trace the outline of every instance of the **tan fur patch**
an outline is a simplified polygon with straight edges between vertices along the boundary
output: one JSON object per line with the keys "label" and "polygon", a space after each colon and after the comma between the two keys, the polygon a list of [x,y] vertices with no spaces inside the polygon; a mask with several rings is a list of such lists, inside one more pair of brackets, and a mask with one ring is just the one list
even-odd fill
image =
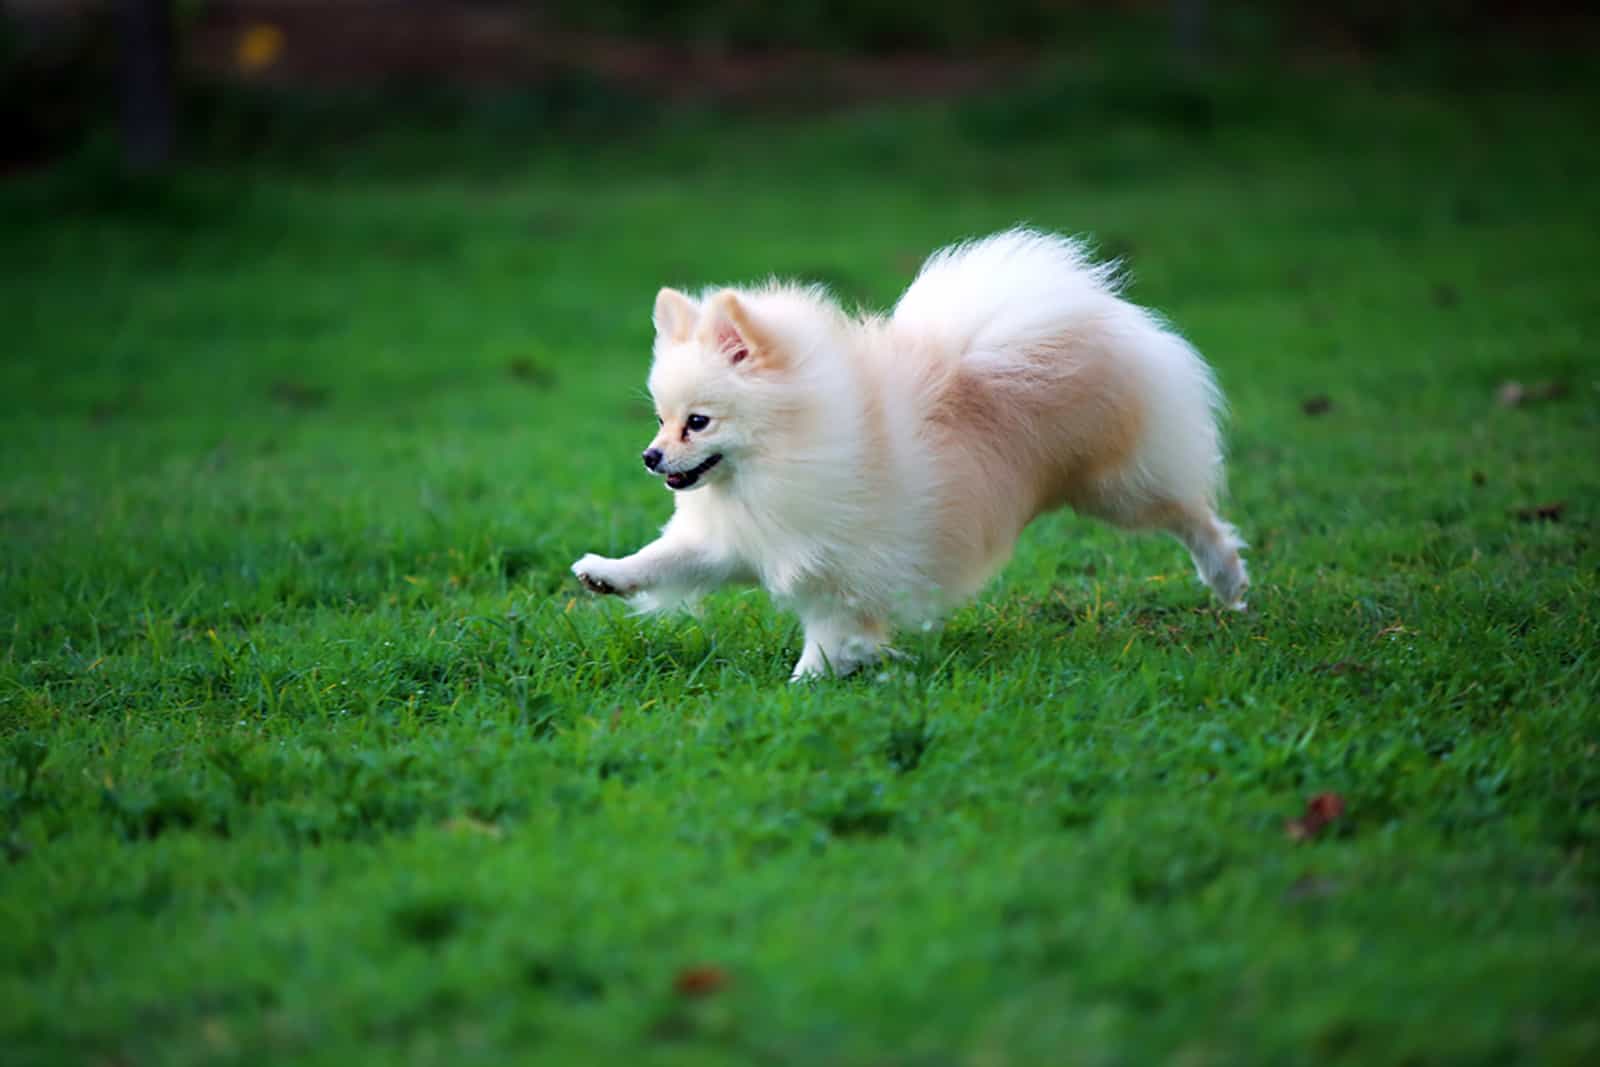
{"label": "tan fur patch", "polygon": [[1144,421],[1140,393],[1129,369],[1107,350],[1070,336],[1042,345],[996,370],[965,360],[937,391],[930,419],[936,453],[947,470],[940,507],[940,549],[946,573],[962,575],[962,585],[975,588],[1006,559],[1018,534],[1036,515],[1066,504],[1098,515],[1102,487],[1125,470],[1138,448]]}
{"label": "tan fur patch", "polygon": [[862,458],[867,478],[876,481],[888,476],[891,457],[890,441],[882,387],[875,375],[863,372],[863,368],[855,368],[859,381],[863,440]]}

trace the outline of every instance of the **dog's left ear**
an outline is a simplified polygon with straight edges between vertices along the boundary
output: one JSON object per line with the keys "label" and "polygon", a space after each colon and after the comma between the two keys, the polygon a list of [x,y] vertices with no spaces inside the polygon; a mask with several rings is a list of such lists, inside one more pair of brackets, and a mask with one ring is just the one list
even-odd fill
{"label": "dog's left ear", "polygon": [[684,294],[669,287],[664,287],[658,292],[653,313],[653,320],[657,333],[662,339],[672,342],[680,342],[689,339],[699,314],[699,307]]}
{"label": "dog's left ear", "polygon": [[733,365],[775,369],[780,363],[780,353],[769,337],[753,319],[738,294],[731,290],[723,290],[710,299],[701,328],[702,336]]}

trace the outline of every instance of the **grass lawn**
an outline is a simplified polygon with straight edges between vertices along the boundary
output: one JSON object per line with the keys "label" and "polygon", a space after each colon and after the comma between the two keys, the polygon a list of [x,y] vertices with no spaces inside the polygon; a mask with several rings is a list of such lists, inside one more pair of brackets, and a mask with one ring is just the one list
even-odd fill
{"label": "grass lawn", "polygon": [[[987,102],[758,123],[685,118],[611,138],[415,136],[315,160],[198,166],[170,182],[108,190],[78,165],[0,183],[0,415],[0,1057],[9,1065],[255,1063],[1195,1064],[1597,1062],[1600,1037],[1600,320],[1594,84],[1367,73],[1338,90],[1313,78],[1198,95],[1129,79],[1110,101],[1069,80]],[[755,591],[719,594],[702,616],[643,621],[579,591],[566,567],[585,550],[618,555],[653,534],[670,503],[636,459],[654,429],[643,391],[655,288],[793,273],[877,307],[893,300],[927,250],[1019,221],[1094,237],[1133,270],[1133,298],[1164,310],[1214,363],[1232,402],[1230,515],[1253,544],[1251,613],[1214,610],[1175,542],[1127,538],[1064,513],[1032,526],[1003,577],[940,628],[902,637],[910,660],[856,679],[788,687],[799,629]],[[1322,791],[1340,794],[1346,811],[1313,840],[1293,841],[1284,826]],[[1495,393],[1511,379],[1560,393],[1503,406]]]}

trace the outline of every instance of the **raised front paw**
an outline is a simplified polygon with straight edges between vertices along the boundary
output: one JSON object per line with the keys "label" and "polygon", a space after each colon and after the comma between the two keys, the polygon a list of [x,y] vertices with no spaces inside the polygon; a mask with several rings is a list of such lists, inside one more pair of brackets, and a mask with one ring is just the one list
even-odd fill
{"label": "raised front paw", "polygon": [[591,553],[585,555],[572,566],[572,571],[585,587],[596,594],[607,595],[628,595],[634,591],[619,573],[618,561],[613,560]]}

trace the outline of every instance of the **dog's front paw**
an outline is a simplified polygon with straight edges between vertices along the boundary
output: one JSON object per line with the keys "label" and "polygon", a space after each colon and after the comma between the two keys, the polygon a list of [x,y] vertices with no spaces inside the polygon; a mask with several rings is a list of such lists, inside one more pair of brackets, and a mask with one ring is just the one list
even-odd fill
{"label": "dog's front paw", "polygon": [[827,675],[826,667],[821,662],[812,662],[802,659],[793,669],[789,679],[790,683],[795,684],[805,683],[821,679]]}
{"label": "dog's front paw", "polygon": [[572,566],[572,571],[584,586],[592,592],[602,595],[630,595],[633,591],[618,573],[617,561],[591,553],[585,555]]}

